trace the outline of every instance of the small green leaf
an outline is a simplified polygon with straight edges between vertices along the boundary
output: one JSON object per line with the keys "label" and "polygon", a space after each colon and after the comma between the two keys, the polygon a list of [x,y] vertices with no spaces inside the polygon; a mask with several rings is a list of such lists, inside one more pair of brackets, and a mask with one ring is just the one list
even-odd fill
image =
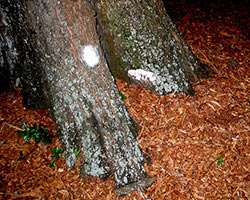
{"label": "small green leaf", "polygon": [[24,138],[27,143],[31,137],[36,143],[38,143],[42,141],[45,145],[48,144],[52,144],[52,142],[51,138],[55,137],[55,134],[49,134],[49,130],[46,128],[42,128],[42,126],[40,123],[39,125],[35,124],[34,123],[32,128],[27,127],[26,123],[24,122],[22,123],[23,127],[25,130],[21,132],[18,132],[18,136]]}
{"label": "small green leaf", "polygon": [[218,161],[217,164],[219,167],[221,163],[224,162],[222,157],[217,157],[216,160]]}
{"label": "small green leaf", "polygon": [[65,151],[63,149],[57,148],[57,150],[56,150],[58,154],[61,154]]}
{"label": "small green leaf", "polygon": [[42,141],[45,145],[49,144],[52,144],[52,140],[48,137],[44,137],[43,136]]}
{"label": "small green leaf", "polygon": [[22,126],[25,130],[27,127],[26,123],[24,122],[23,121]]}
{"label": "small green leaf", "polygon": [[30,132],[30,128],[28,126],[26,129],[27,134],[31,133]]}
{"label": "small green leaf", "polygon": [[81,150],[77,150],[79,151],[74,151],[75,156],[77,157],[79,154]]}
{"label": "small green leaf", "polygon": [[26,142],[28,142],[29,141],[31,137],[30,134],[27,134],[23,137]]}
{"label": "small green leaf", "polygon": [[250,101],[248,101],[249,105],[250,107]]}
{"label": "small green leaf", "polygon": [[25,131],[18,131],[18,136],[20,137],[24,137],[25,135]]}
{"label": "small green leaf", "polygon": [[64,150],[59,148],[51,148],[51,150],[53,153],[57,153],[58,154],[63,153]]}
{"label": "small green leaf", "polygon": [[58,154],[56,153],[50,156],[53,157],[57,160],[61,159],[60,158]]}
{"label": "small green leaf", "polygon": [[35,129],[31,129],[30,133],[32,134],[36,133],[36,130]]}
{"label": "small green leaf", "polygon": [[55,161],[50,161],[49,166],[51,168],[55,168],[54,162],[56,161],[54,160]]}
{"label": "small green leaf", "polygon": [[56,153],[56,149],[55,148],[51,148],[51,151],[54,153]]}
{"label": "small green leaf", "polygon": [[51,150],[54,154],[50,156],[53,157],[57,160],[59,160],[60,159],[59,154],[63,153],[63,149],[57,148],[58,149],[52,148]]}
{"label": "small green leaf", "polygon": [[120,95],[121,95],[122,99],[126,99],[127,98],[123,93],[119,91]]}

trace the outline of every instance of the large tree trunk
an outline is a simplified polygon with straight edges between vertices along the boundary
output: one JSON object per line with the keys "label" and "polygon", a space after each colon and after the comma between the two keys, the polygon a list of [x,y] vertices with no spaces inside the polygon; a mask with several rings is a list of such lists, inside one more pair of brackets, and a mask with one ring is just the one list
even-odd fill
{"label": "large tree trunk", "polygon": [[[60,0],[36,0],[23,3],[17,2],[13,6],[9,0],[1,7],[4,30],[3,39],[6,44],[10,34],[13,46],[9,46],[8,52],[20,45],[27,44],[25,49],[18,49],[17,54],[9,54],[17,60],[13,65],[19,73],[24,87],[23,91],[27,91],[31,88],[43,97],[41,102],[37,102],[35,108],[40,104],[46,105],[52,112],[56,122],[64,150],[64,156],[69,170],[74,166],[76,159],[74,151],[81,150],[80,159],[82,160],[81,175],[92,175],[105,179],[112,171],[117,185],[117,194],[122,195],[141,187],[150,186],[154,180],[148,177],[143,165],[145,161],[145,157],[136,141],[137,125],[130,116],[119,94],[100,47],[99,38],[96,32],[96,13],[92,8],[91,1],[85,0]],[[22,60],[31,60],[26,67],[22,64]],[[21,55],[26,55],[30,50],[35,58]],[[38,80],[31,78],[34,73],[39,74]],[[16,15],[21,18],[20,23],[15,23]],[[15,38],[15,32],[22,32],[22,34]],[[9,59],[5,59],[6,63],[11,64]],[[32,97],[32,90],[28,97]],[[25,80],[25,76],[31,77]],[[13,31],[14,26],[17,31]]]}
{"label": "large tree trunk", "polygon": [[98,31],[101,36],[101,40],[111,72],[117,77],[124,80],[134,82],[155,91],[160,94],[165,94],[173,92],[184,92],[188,94],[192,94],[193,90],[190,84],[191,81],[195,81],[201,78],[207,77],[207,72],[190,50],[172,22],[167,13],[161,0],[146,0],[140,1],[136,0],[122,1],[96,0],[95,8],[98,12]]}

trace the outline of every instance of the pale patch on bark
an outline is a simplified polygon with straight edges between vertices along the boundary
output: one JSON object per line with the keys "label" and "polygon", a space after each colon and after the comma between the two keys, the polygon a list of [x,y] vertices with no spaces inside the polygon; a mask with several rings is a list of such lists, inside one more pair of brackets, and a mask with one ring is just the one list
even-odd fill
{"label": "pale patch on bark", "polygon": [[152,72],[148,71],[146,71],[141,69],[138,69],[134,70],[128,70],[128,76],[131,78],[141,82],[148,82],[148,81],[152,83],[154,86],[155,84],[156,76],[157,75]]}
{"label": "pale patch on bark", "polygon": [[86,63],[89,67],[93,67],[99,64],[100,60],[100,58],[97,47],[92,45],[87,45],[83,47],[81,53],[81,60]]}

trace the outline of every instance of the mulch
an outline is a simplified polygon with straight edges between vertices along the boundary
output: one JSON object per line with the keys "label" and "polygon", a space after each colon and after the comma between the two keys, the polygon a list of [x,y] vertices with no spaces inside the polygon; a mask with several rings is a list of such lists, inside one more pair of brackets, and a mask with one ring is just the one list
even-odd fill
{"label": "mulch", "polygon": [[[175,93],[164,96],[160,96],[139,86],[130,85],[120,80],[116,79],[119,90],[127,97],[124,101],[132,115],[141,127],[138,136],[138,141],[143,150],[151,159],[151,164],[145,166],[149,176],[156,177],[156,181],[151,187],[136,191],[120,199],[152,199],[156,200],[169,199],[238,199],[250,199],[250,65],[249,16],[247,21],[247,9],[244,4],[236,5],[230,0],[226,5],[221,1],[215,1],[212,10],[206,2],[206,6],[195,3],[188,4],[183,0],[175,4],[169,2],[168,9],[177,8],[185,14],[174,18],[175,23],[194,53],[202,62],[211,66],[212,77],[193,83],[196,94],[195,96],[187,96]],[[48,167],[51,160],[51,147],[62,147],[58,139],[54,139],[52,145],[36,144],[32,142],[27,143],[17,136],[18,127],[21,128],[22,122],[26,122],[29,126],[40,123],[57,135],[55,123],[46,110],[31,111],[23,107],[19,88],[16,91],[0,93],[0,199],[119,199],[114,192],[115,184],[111,177],[105,181],[92,177],[80,178],[78,167],[68,171],[62,158],[56,162],[56,169]],[[19,159],[24,154],[26,159]]]}

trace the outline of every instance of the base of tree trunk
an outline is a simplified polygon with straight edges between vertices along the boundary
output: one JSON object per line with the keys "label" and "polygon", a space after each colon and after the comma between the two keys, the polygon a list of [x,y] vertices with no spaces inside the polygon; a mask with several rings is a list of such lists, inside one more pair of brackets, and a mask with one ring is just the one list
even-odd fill
{"label": "base of tree trunk", "polygon": [[147,178],[146,178],[137,182],[129,184],[120,188],[116,188],[115,191],[116,192],[118,196],[122,196],[132,192],[136,190],[141,190],[141,188],[150,187],[156,180],[156,179],[154,176],[153,178],[149,177]]}

